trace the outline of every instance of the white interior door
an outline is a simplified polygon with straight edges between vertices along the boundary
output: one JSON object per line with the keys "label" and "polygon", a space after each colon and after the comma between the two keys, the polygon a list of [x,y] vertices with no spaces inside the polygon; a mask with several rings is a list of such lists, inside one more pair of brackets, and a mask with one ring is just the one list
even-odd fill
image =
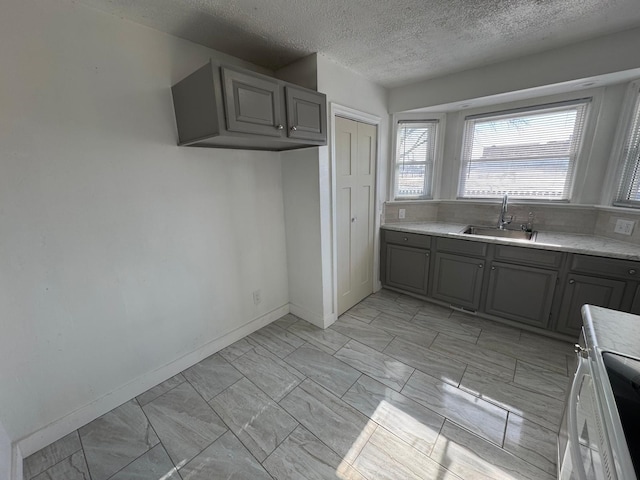
{"label": "white interior door", "polygon": [[373,266],[375,183],[375,168],[377,141],[376,126],[358,122],[340,117],[336,117],[335,127],[336,177],[337,245],[337,266],[338,316],[373,292]]}

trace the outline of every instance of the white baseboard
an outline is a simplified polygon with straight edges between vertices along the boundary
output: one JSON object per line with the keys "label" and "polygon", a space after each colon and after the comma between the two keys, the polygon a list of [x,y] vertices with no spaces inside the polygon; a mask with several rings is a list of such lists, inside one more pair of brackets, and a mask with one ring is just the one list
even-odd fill
{"label": "white baseboard", "polygon": [[22,480],[22,459],[52,443],[160,383],[175,375],[242,338],[267,325],[290,312],[290,305],[286,304],[247,323],[213,340],[193,351],[155,370],[134,379],[115,390],[82,407],[18,441],[14,446],[19,456],[20,476],[16,476],[13,480]]}
{"label": "white baseboard", "polygon": [[336,321],[336,317],[333,313],[325,315],[318,314],[298,305],[291,303],[290,306],[290,313],[307,321],[319,327],[324,329],[328,327]]}
{"label": "white baseboard", "polygon": [[337,321],[337,317],[338,316],[333,313],[331,313],[324,316],[324,324],[323,328],[327,328]]}
{"label": "white baseboard", "polygon": [[321,328],[324,328],[324,318],[320,315],[296,304],[290,303],[290,313]]}

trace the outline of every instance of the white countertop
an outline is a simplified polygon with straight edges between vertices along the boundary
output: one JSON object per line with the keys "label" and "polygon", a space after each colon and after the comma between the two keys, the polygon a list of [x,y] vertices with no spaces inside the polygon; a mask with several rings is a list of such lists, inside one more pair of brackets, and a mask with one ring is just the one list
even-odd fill
{"label": "white countertop", "polygon": [[632,314],[585,304],[582,308],[583,320],[587,341],[590,347],[597,348],[602,351],[609,351],[640,359],[640,316]]}
{"label": "white countertop", "polygon": [[382,229],[414,233],[427,234],[432,236],[447,237],[490,243],[520,246],[529,248],[560,251],[640,261],[640,246],[603,237],[587,235],[538,231],[535,241],[510,239],[506,238],[478,236],[464,234],[460,233],[467,228],[468,224],[456,224],[437,222],[420,222],[418,223],[394,223],[382,225]]}

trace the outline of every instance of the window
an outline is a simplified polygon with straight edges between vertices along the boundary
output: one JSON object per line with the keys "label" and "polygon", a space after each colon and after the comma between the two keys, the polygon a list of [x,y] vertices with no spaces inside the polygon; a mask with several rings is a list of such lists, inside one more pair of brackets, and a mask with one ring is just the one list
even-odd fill
{"label": "window", "polygon": [[573,101],[482,115],[466,117],[458,195],[462,198],[485,198],[498,197],[507,194],[519,199],[569,200],[574,172],[581,144],[589,98]]}
{"label": "window", "polygon": [[627,125],[626,133],[622,150],[623,170],[617,195],[614,204],[621,206],[640,207],[640,90],[636,86],[634,104],[630,120]]}
{"label": "window", "polygon": [[395,199],[420,199],[432,197],[432,189],[437,130],[439,121],[435,120],[428,121],[399,121],[397,127],[395,167],[395,177],[394,195]]}

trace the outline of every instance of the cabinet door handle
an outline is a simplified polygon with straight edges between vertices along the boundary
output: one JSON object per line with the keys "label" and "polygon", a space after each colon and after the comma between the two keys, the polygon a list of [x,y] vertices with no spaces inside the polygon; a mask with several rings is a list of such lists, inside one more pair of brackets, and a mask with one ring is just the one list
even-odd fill
{"label": "cabinet door handle", "polygon": [[357,217],[353,217],[351,220],[352,223],[355,223],[357,221]]}
{"label": "cabinet door handle", "polygon": [[425,256],[428,257],[429,257],[429,253],[425,253]]}
{"label": "cabinet door handle", "polygon": [[569,284],[574,284],[575,282],[574,278],[573,280],[572,278],[570,281],[569,279]]}
{"label": "cabinet door handle", "polygon": [[636,270],[635,269],[631,269],[627,272],[631,275],[635,275],[636,274]]}
{"label": "cabinet door handle", "polygon": [[280,124],[276,126],[276,129],[279,130],[283,130],[284,128],[284,126]]}
{"label": "cabinet door handle", "polygon": [[493,266],[492,265],[491,270],[496,270],[496,268],[497,267]]}
{"label": "cabinet door handle", "polygon": [[478,264],[478,268],[483,268],[483,264]]}
{"label": "cabinet door handle", "polygon": [[291,131],[297,131],[297,126],[292,126],[291,129]]}
{"label": "cabinet door handle", "polygon": [[408,237],[403,237],[403,241],[408,241]]}

